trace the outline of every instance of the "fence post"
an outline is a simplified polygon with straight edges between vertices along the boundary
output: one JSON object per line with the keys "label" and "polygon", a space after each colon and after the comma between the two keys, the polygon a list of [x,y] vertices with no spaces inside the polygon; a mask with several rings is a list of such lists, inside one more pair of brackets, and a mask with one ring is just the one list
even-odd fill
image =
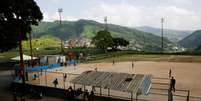
{"label": "fence post", "polygon": [[110,88],[108,88],[108,96],[110,96]]}
{"label": "fence post", "polygon": [[188,93],[186,101],[189,101],[190,91],[188,89]]}
{"label": "fence post", "polygon": [[172,72],[170,68],[169,73],[169,78],[173,77],[172,76]]}
{"label": "fence post", "polygon": [[133,92],[131,92],[131,101],[133,101]]}
{"label": "fence post", "polygon": [[100,95],[102,95],[102,89],[100,85]]}
{"label": "fence post", "polygon": [[39,84],[41,84],[41,77],[42,77],[39,72],[37,72],[39,81]]}
{"label": "fence post", "polygon": [[169,88],[168,93],[168,101],[173,101],[173,95],[171,90]]}
{"label": "fence post", "polygon": [[47,70],[45,70],[45,84],[47,88],[47,73],[46,75]]}
{"label": "fence post", "polygon": [[76,89],[75,86],[75,82],[73,85],[74,91]]}
{"label": "fence post", "polygon": [[65,74],[63,72],[63,86],[65,90]]}
{"label": "fence post", "polygon": [[137,101],[138,99],[138,91],[136,94],[136,99],[135,100]]}

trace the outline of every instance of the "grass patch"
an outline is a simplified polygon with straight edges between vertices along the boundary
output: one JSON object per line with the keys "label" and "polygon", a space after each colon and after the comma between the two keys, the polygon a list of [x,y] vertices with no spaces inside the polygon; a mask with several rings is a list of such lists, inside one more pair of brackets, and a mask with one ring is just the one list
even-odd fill
{"label": "grass patch", "polygon": [[144,54],[146,55],[138,54],[124,54],[126,55],[113,56],[109,57],[109,56],[101,58],[100,57],[98,58],[90,58],[92,59],[88,62],[90,63],[105,62],[112,62],[114,60],[119,62],[130,61],[154,61],[161,62],[159,61],[172,62],[190,62],[201,63],[201,56],[195,56],[191,55],[193,56],[187,55],[163,55],[157,54],[159,55],[153,54],[148,54],[150,55]]}

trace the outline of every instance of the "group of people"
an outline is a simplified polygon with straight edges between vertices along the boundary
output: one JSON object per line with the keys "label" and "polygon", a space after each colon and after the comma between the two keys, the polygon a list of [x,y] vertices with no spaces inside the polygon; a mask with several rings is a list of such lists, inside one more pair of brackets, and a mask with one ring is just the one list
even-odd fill
{"label": "group of people", "polygon": [[[74,101],[74,98],[78,96],[83,95],[83,99],[86,101],[94,101],[94,94],[93,89],[89,94],[88,90],[82,91],[82,89],[80,88],[76,89],[78,90],[73,90],[71,86],[66,90],[65,94],[67,98],[67,101]],[[53,81],[54,87],[56,87],[58,86],[58,79],[57,78]],[[64,75],[64,80],[66,77],[66,75]]]}
{"label": "group of people", "polygon": [[[131,64],[132,70],[134,67],[134,60],[132,60]],[[116,61],[114,60],[113,59],[112,64],[115,65]]]}
{"label": "group of people", "polygon": [[74,101],[75,97],[77,97],[81,95],[83,96],[84,101],[94,101],[94,94],[93,89],[90,93],[90,95],[88,91],[89,90],[82,91],[82,89],[80,88],[76,89],[78,90],[73,90],[71,86],[66,90],[65,94],[67,98],[66,97],[67,101]]}

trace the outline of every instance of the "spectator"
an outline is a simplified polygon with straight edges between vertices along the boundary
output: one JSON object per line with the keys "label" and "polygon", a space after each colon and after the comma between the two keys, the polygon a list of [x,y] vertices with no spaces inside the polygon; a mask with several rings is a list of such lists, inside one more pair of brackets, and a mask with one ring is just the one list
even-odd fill
{"label": "spectator", "polygon": [[53,81],[54,87],[57,87],[58,83],[58,82],[57,78]]}
{"label": "spectator", "polygon": [[89,94],[88,90],[85,90],[84,95],[84,101],[88,101],[89,99]]}
{"label": "spectator", "polygon": [[94,101],[94,94],[93,89],[90,93],[90,101]]}
{"label": "spectator", "polygon": [[66,82],[67,74],[65,72],[64,76],[63,80],[64,78],[64,82]]}
{"label": "spectator", "polygon": [[70,94],[68,88],[65,92],[65,96],[66,94],[65,99],[68,101],[70,101],[70,97],[69,99]]}
{"label": "spectator", "polygon": [[37,76],[35,73],[33,76],[33,80],[36,80]]}
{"label": "spectator", "polygon": [[73,101],[74,99],[75,94],[71,86],[70,86],[67,91],[67,100],[69,101]]}

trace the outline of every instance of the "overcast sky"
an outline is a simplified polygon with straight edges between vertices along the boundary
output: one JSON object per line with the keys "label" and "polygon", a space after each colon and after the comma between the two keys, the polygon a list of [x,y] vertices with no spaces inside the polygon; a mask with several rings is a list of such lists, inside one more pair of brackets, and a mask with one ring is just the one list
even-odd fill
{"label": "overcast sky", "polygon": [[115,24],[132,27],[137,26],[145,26],[160,27],[160,18],[163,17],[165,18],[165,22],[164,24],[165,28],[173,29],[188,30],[192,30],[201,29],[201,10],[200,8],[201,0],[34,0],[37,2],[41,9],[43,13],[44,17],[44,21],[52,21],[57,20],[59,19],[58,12],[58,8],[63,8],[62,19],[64,20],[73,21],[71,20],[85,19],[94,20],[102,23],[104,20],[103,21],[104,16],[108,16],[108,23]]}

